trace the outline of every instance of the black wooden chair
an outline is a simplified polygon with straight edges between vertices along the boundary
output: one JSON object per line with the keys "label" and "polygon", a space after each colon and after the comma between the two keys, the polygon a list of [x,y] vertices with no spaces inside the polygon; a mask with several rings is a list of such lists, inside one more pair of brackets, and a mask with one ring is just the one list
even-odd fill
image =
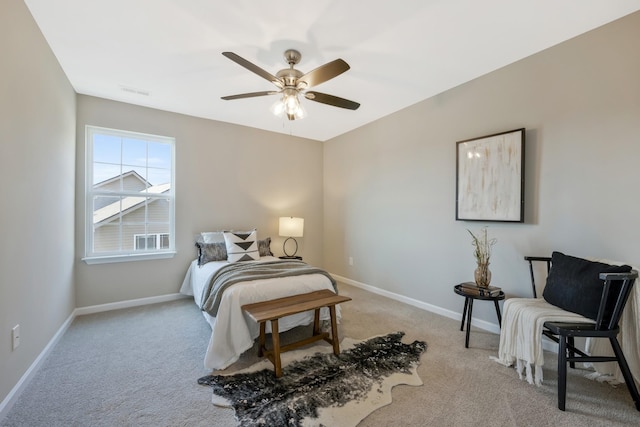
{"label": "black wooden chair", "polygon": [[[559,344],[558,355],[558,409],[565,411],[567,363],[569,363],[571,368],[575,368],[575,362],[617,362],[637,410],[640,411],[640,395],[620,345],[617,338],[620,329],[618,324],[624,308],[638,274],[634,269],[627,273],[600,273],[599,277],[603,282],[602,293],[595,323],[577,322],[544,322],[543,334]],[[592,338],[608,338],[615,356],[600,356],[588,355],[576,347],[574,341],[575,337]],[[532,262],[537,261],[543,261],[547,263],[547,272],[551,266],[551,258],[543,257],[524,257],[529,262],[533,288],[535,297],[535,282]],[[615,302],[611,311],[611,301]]]}

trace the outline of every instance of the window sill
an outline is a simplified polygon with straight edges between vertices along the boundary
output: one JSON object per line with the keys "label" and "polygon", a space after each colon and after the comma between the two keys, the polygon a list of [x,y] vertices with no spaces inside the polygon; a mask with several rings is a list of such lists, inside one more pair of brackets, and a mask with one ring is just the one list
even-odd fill
{"label": "window sill", "polygon": [[118,263],[122,262],[139,261],[173,258],[176,254],[175,250],[170,252],[161,252],[155,253],[135,254],[122,255],[104,256],[85,257],[81,259],[86,263],[90,265],[95,264]]}

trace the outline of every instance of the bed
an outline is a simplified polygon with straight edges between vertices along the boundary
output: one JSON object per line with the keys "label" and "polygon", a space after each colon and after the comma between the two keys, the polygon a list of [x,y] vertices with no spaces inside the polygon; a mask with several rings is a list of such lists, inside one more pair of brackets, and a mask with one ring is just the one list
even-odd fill
{"label": "bed", "polygon": [[[335,286],[327,272],[323,274],[305,274],[283,277],[240,281],[229,286],[221,293],[215,312],[202,311],[204,317],[211,327],[212,331],[204,359],[204,366],[208,369],[224,369],[237,361],[241,354],[252,347],[259,334],[259,325],[245,314],[241,309],[241,305],[324,289],[335,290]],[[198,248],[198,258],[191,262],[180,289],[180,293],[192,296],[197,306],[201,308],[207,305],[207,289],[215,278],[231,264],[228,260],[223,258],[220,242],[204,242],[195,241]],[[273,256],[269,248],[270,239],[266,239],[262,242],[261,254],[253,259],[234,263],[241,264],[243,269],[276,264],[283,264],[288,262]],[[280,333],[296,327],[313,323],[313,310],[282,318],[279,324]],[[214,260],[202,259],[202,251],[207,243],[214,248],[213,243],[218,243],[219,256],[214,256]],[[330,316],[328,308],[322,308],[320,316],[321,320],[328,320]],[[336,306],[336,314],[340,320],[340,307]],[[267,332],[270,332],[270,325],[267,325]]]}

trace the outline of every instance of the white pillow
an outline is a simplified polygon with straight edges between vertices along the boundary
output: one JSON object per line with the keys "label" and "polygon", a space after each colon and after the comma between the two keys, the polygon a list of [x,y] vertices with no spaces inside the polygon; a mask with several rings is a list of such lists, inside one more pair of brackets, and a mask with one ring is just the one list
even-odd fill
{"label": "white pillow", "polygon": [[216,231],[214,232],[202,232],[200,233],[201,237],[203,243],[212,243],[225,242],[224,236],[222,231]]}
{"label": "white pillow", "polygon": [[228,257],[227,262],[235,262],[259,260],[260,256],[259,254],[257,234],[255,229],[251,231],[226,231],[223,233]]}

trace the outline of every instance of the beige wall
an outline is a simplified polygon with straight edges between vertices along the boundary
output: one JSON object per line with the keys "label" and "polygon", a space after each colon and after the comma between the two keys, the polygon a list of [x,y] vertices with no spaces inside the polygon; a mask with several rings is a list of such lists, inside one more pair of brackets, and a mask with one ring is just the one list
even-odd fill
{"label": "beige wall", "polygon": [[[75,308],[73,281],[74,242],[75,94],[22,0],[5,0],[0,7],[0,150],[0,402],[1,403]],[[11,346],[11,329],[20,323],[21,344],[14,352]]]}
{"label": "beige wall", "polygon": [[[529,296],[531,291],[524,255],[548,255],[554,249],[578,256],[606,257],[640,265],[638,242],[640,131],[640,12],[472,81],[325,143],[325,267],[341,276],[460,313],[463,301],[452,292],[452,285],[470,280],[475,266],[469,236],[465,229],[478,230],[487,223],[455,222],[455,141],[526,127],[526,224],[491,223],[489,234],[498,238],[491,264],[494,284],[502,287],[511,295]],[[490,304],[477,304],[473,315],[496,324],[495,313]],[[348,265],[348,256],[353,257],[353,266]]]}
{"label": "beige wall", "polygon": [[[309,263],[321,266],[323,262],[322,143],[245,127],[207,120],[86,96],[78,96],[77,127],[78,148],[77,155],[76,245],[76,294],[78,307],[177,293],[190,262],[195,257],[194,236],[201,231],[257,228],[259,238],[272,237],[272,251],[281,256],[283,239],[278,236],[278,217],[283,216],[299,216],[305,219],[304,237],[299,240],[301,253]],[[84,144],[85,124],[167,136],[176,137],[176,236],[177,256],[171,259],[94,265],[88,265],[81,261],[84,253]]]}

